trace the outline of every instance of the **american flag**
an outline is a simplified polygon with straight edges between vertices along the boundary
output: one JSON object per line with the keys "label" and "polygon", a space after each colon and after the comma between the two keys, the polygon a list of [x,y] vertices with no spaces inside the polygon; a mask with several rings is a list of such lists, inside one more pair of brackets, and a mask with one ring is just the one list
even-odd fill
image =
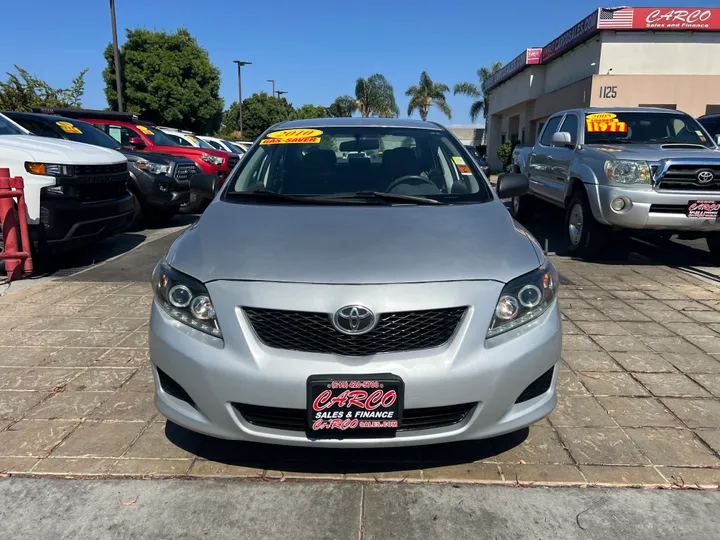
{"label": "american flag", "polygon": [[598,26],[599,29],[608,28],[632,28],[633,24],[633,8],[619,8],[617,9],[601,9],[600,12]]}

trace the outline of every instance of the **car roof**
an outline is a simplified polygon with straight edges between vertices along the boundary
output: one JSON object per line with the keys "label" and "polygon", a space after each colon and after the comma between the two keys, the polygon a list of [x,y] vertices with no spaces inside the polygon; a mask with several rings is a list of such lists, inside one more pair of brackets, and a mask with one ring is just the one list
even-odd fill
{"label": "car roof", "polygon": [[703,115],[696,118],[699,120],[706,120],[710,119],[711,120],[720,119],[720,113],[712,113],[710,114]]}
{"label": "car roof", "polygon": [[53,123],[58,121],[58,119],[65,121],[76,122],[81,122],[87,124],[87,122],[79,119],[75,119],[58,115],[47,114],[41,113],[37,113],[13,111],[2,111],[2,115],[3,114],[11,118],[14,116],[19,117],[30,119],[36,119],[45,121],[47,123]]}
{"label": "car roof", "polygon": [[552,116],[573,112],[588,114],[611,112],[616,112],[620,113],[625,112],[647,112],[669,114],[686,114],[682,111],[662,108],[648,107],[589,107],[585,108],[582,108],[559,111]]}
{"label": "car roof", "polygon": [[327,127],[385,127],[404,128],[427,129],[435,130],[440,129],[445,129],[442,125],[432,122],[410,119],[344,117],[346,118],[325,118],[289,121],[278,123],[272,128],[293,129]]}

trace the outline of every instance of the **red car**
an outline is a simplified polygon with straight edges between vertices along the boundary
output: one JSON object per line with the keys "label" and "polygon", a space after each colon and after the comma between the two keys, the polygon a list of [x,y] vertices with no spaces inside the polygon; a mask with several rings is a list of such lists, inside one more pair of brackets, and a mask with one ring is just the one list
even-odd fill
{"label": "red car", "polygon": [[108,111],[74,108],[58,108],[36,107],[32,111],[80,119],[96,126],[119,142],[122,146],[134,150],[139,150],[186,157],[193,160],[204,173],[217,174],[221,185],[239,160],[238,154],[218,150],[198,148],[189,146],[180,146],[171,140],[151,123],[140,120],[133,113],[123,113]]}

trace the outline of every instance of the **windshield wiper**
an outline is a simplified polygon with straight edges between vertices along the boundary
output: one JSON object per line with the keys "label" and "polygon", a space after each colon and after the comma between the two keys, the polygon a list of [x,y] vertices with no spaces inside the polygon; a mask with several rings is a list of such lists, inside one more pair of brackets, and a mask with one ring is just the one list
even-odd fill
{"label": "windshield wiper", "polygon": [[591,142],[585,144],[630,144],[635,142],[627,139],[612,139],[608,138],[606,139],[596,139]]}
{"label": "windshield wiper", "polygon": [[402,203],[402,202],[423,205],[444,205],[449,204],[429,197],[374,191],[359,191],[352,193],[337,194],[328,197],[336,200],[355,199],[375,199],[391,203],[395,202]]}
{"label": "windshield wiper", "polygon": [[[345,200],[332,197],[333,196],[315,196],[295,195],[283,194],[263,189],[257,189],[252,191],[242,192],[226,192],[226,198],[244,198],[260,200],[288,202],[299,204],[342,204],[346,202]],[[359,204],[371,202],[366,200],[358,200],[353,202]]]}

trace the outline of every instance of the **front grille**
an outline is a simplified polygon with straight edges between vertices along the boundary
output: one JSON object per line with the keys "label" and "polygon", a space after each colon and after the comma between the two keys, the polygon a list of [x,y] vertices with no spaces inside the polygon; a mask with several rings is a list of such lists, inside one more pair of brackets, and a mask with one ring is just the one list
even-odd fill
{"label": "front grille", "polygon": [[[668,169],[658,180],[657,189],[663,191],[720,191],[720,164],[716,165],[680,164],[671,164]],[[699,182],[697,176],[702,171],[709,171],[713,173],[715,178],[713,181],[705,184]]]}
{"label": "front grille", "polygon": [[175,380],[158,368],[157,367],[158,376],[160,384],[164,392],[171,396],[183,401],[195,407],[195,403],[186,391]]}
{"label": "front grille", "polygon": [[235,166],[239,161],[239,159],[238,157],[230,156],[228,159],[228,164],[229,170],[231,170],[232,171]]}
{"label": "front grille", "polygon": [[376,327],[365,335],[348,335],[338,332],[331,323],[331,316],[325,313],[276,310],[244,307],[244,310],[257,336],[265,345],[275,348],[307,352],[333,354],[349,356],[365,356],[384,353],[428,349],[442,345],[450,339],[466,311],[465,307],[403,312],[387,313],[380,315]]}
{"label": "front grille", "polygon": [[122,173],[127,171],[127,162],[126,163],[95,165],[75,165],[73,168],[76,175],[79,176],[98,175]]}
{"label": "front grille", "polygon": [[530,384],[521,394],[516,401],[516,403],[521,403],[527,401],[543,394],[548,391],[551,385],[553,376],[554,368],[551,368],[546,372]]}
{"label": "front grille", "polygon": [[80,202],[94,202],[121,198],[127,194],[127,180],[122,180],[103,183],[85,184],[78,184],[71,187],[68,193]]}
{"label": "front grille", "polygon": [[683,214],[683,215],[687,213],[687,205],[681,205],[659,204],[651,204],[650,209],[650,213],[656,213]]}
{"label": "front grille", "polygon": [[175,179],[178,183],[183,184],[187,184],[192,176],[197,172],[194,164],[190,164],[188,165],[180,165],[176,167],[175,174]]}
{"label": "front grille", "polygon": [[[473,403],[466,404],[427,408],[407,409],[403,411],[401,425],[398,431],[407,431],[440,428],[462,422],[477,404]],[[305,409],[291,409],[272,407],[267,407],[233,403],[233,407],[241,414],[246,421],[254,425],[267,428],[291,431],[305,431],[307,427],[307,417]]]}

